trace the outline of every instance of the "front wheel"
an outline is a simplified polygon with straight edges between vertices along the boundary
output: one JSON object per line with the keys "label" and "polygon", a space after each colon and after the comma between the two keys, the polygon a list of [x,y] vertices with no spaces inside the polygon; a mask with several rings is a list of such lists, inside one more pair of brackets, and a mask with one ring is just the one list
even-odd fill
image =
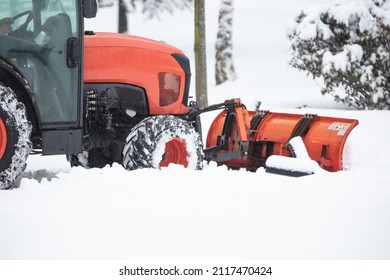
{"label": "front wheel", "polygon": [[31,123],[27,120],[25,107],[24,104],[18,101],[16,95],[13,90],[0,84],[0,189],[8,189],[14,187],[17,180],[25,169],[26,167],[26,161],[32,147],[30,136],[32,128]]}
{"label": "front wheel", "polygon": [[131,132],[127,137],[123,152],[123,166],[128,170],[133,170],[141,168],[158,168],[165,167],[172,163],[182,165],[187,168],[201,170],[203,166],[203,146],[200,136],[195,130],[193,126],[187,122],[177,117],[170,115],[159,115],[151,117],[145,119],[135,126]]}

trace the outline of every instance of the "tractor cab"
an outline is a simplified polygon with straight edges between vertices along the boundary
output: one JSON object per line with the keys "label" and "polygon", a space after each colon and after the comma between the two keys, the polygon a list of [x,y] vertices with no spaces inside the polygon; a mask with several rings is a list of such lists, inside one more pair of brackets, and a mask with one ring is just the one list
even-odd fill
{"label": "tractor cab", "polygon": [[[82,124],[82,87],[83,77],[82,73],[83,37],[83,17],[95,17],[97,5],[95,0],[0,0],[0,56],[16,69],[28,83],[31,90],[31,97],[39,123],[40,129],[49,133],[43,133],[43,141],[45,142],[45,136],[53,136],[49,130],[63,130],[64,134],[59,137],[73,137],[82,133],[69,133],[65,131],[81,128]],[[57,153],[58,149],[54,147],[53,153]]]}

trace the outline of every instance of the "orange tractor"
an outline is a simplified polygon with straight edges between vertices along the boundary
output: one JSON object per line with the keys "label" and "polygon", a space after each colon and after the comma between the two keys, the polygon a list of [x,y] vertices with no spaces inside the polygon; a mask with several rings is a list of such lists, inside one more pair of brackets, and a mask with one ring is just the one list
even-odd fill
{"label": "orange tractor", "polygon": [[[191,76],[189,60],[182,51],[167,44],[133,36],[105,33],[84,32],[83,17],[90,18],[96,15],[97,5],[95,0],[0,0],[0,190],[14,187],[26,167],[26,159],[31,152],[46,155],[65,154],[72,166],[100,167],[117,162],[129,170],[152,167],[157,168],[173,163],[200,170],[204,160],[215,161],[235,169],[243,167],[253,171],[265,166],[269,156],[295,157],[294,148],[289,144],[294,137],[301,137],[311,159],[325,170],[333,171],[342,170],[342,151],[348,134],[357,124],[356,120],[321,117],[314,115],[297,115],[247,110],[239,100],[232,100],[200,110],[194,102],[188,102]],[[210,127],[205,150],[202,145],[200,114],[212,110],[222,110]]]}

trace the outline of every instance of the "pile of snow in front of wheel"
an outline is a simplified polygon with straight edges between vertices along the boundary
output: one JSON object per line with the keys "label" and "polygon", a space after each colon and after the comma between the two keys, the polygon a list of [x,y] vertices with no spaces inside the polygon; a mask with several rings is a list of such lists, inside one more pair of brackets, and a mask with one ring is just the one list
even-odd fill
{"label": "pile of snow in front of wheel", "polygon": [[89,154],[87,151],[82,152],[84,153],[78,155],[78,159],[82,165],[83,166],[88,166],[88,162]]}
{"label": "pile of snow in front of wheel", "polygon": [[[178,135],[173,133],[169,131],[164,131],[161,136],[158,143],[157,142],[156,148],[152,156],[153,167],[158,168],[165,152],[165,144],[172,140],[174,138],[178,137],[185,141],[188,155],[187,159],[188,163],[188,169],[203,169],[203,162],[198,162],[199,158],[203,159],[203,150],[199,151],[198,147],[203,147],[199,134],[194,130],[189,133],[184,131]],[[201,153],[200,158],[199,153]]]}

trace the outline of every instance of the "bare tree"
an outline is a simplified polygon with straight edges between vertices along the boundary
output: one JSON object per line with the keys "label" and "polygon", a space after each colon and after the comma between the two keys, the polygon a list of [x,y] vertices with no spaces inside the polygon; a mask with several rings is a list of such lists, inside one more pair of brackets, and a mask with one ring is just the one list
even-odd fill
{"label": "bare tree", "polygon": [[205,14],[205,0],[195,0],[194,4],[195,6],[195,38],[194,42],[195,60],[196,82],[196,99],[199,107],[204,108],[208,106],[207,85],[207,64],[206,49]]}
{"label": "bare tree", "polygon": [[134,3],[139,2],[141,2],[143,7],[143,13],[145,13],[149,19],[155,17],[159,18],[160,13],[167,12],[171,14],[173,14],[176,9],[183,10],[187,8],[191,8],[193,0],[126,0],[133,4],[133,7],[135,7]]}
{"label": "bare tree", "polygon": [[234,0],[221,0],[219,14],[219,27],[217,35],[217,39],[215,47],[216,49],[215,77],[217,85],[221,84],[228,80],[235,80],[236,76],[235,70],[233,62],[233,45],[232,41],[233,29],[233,10],[234,12],[233,4]]}
{"label": "bare tree", "polygon": [[113,6],[114,2],[114,0],[98,0],[98,3],[99,7],[109,7]]}
{"label": "bare tree", "polygon": [[127,14],[128,10],[127,6],[124,1],[125,0],[119,0],[119,13],[118,28],[118,32],[121,33],[127,33],[128,31],[128,25]]}
{"label": "bare tree", "polygon": [[103,8],[104,7],[112,7],[116,1],[118,1],[119,5],[118,12],[119,12],[118,33],[124,33],[128,32],[128,13],[134,12],[139,4],[142,8],[142,12],[150,19],[155,17],[159,18],[160,13],[167,12],[173,14],[176,9],[183,10],[187,8],[191,8],[193,0],[102,0],[98,0],[99,6]]}

